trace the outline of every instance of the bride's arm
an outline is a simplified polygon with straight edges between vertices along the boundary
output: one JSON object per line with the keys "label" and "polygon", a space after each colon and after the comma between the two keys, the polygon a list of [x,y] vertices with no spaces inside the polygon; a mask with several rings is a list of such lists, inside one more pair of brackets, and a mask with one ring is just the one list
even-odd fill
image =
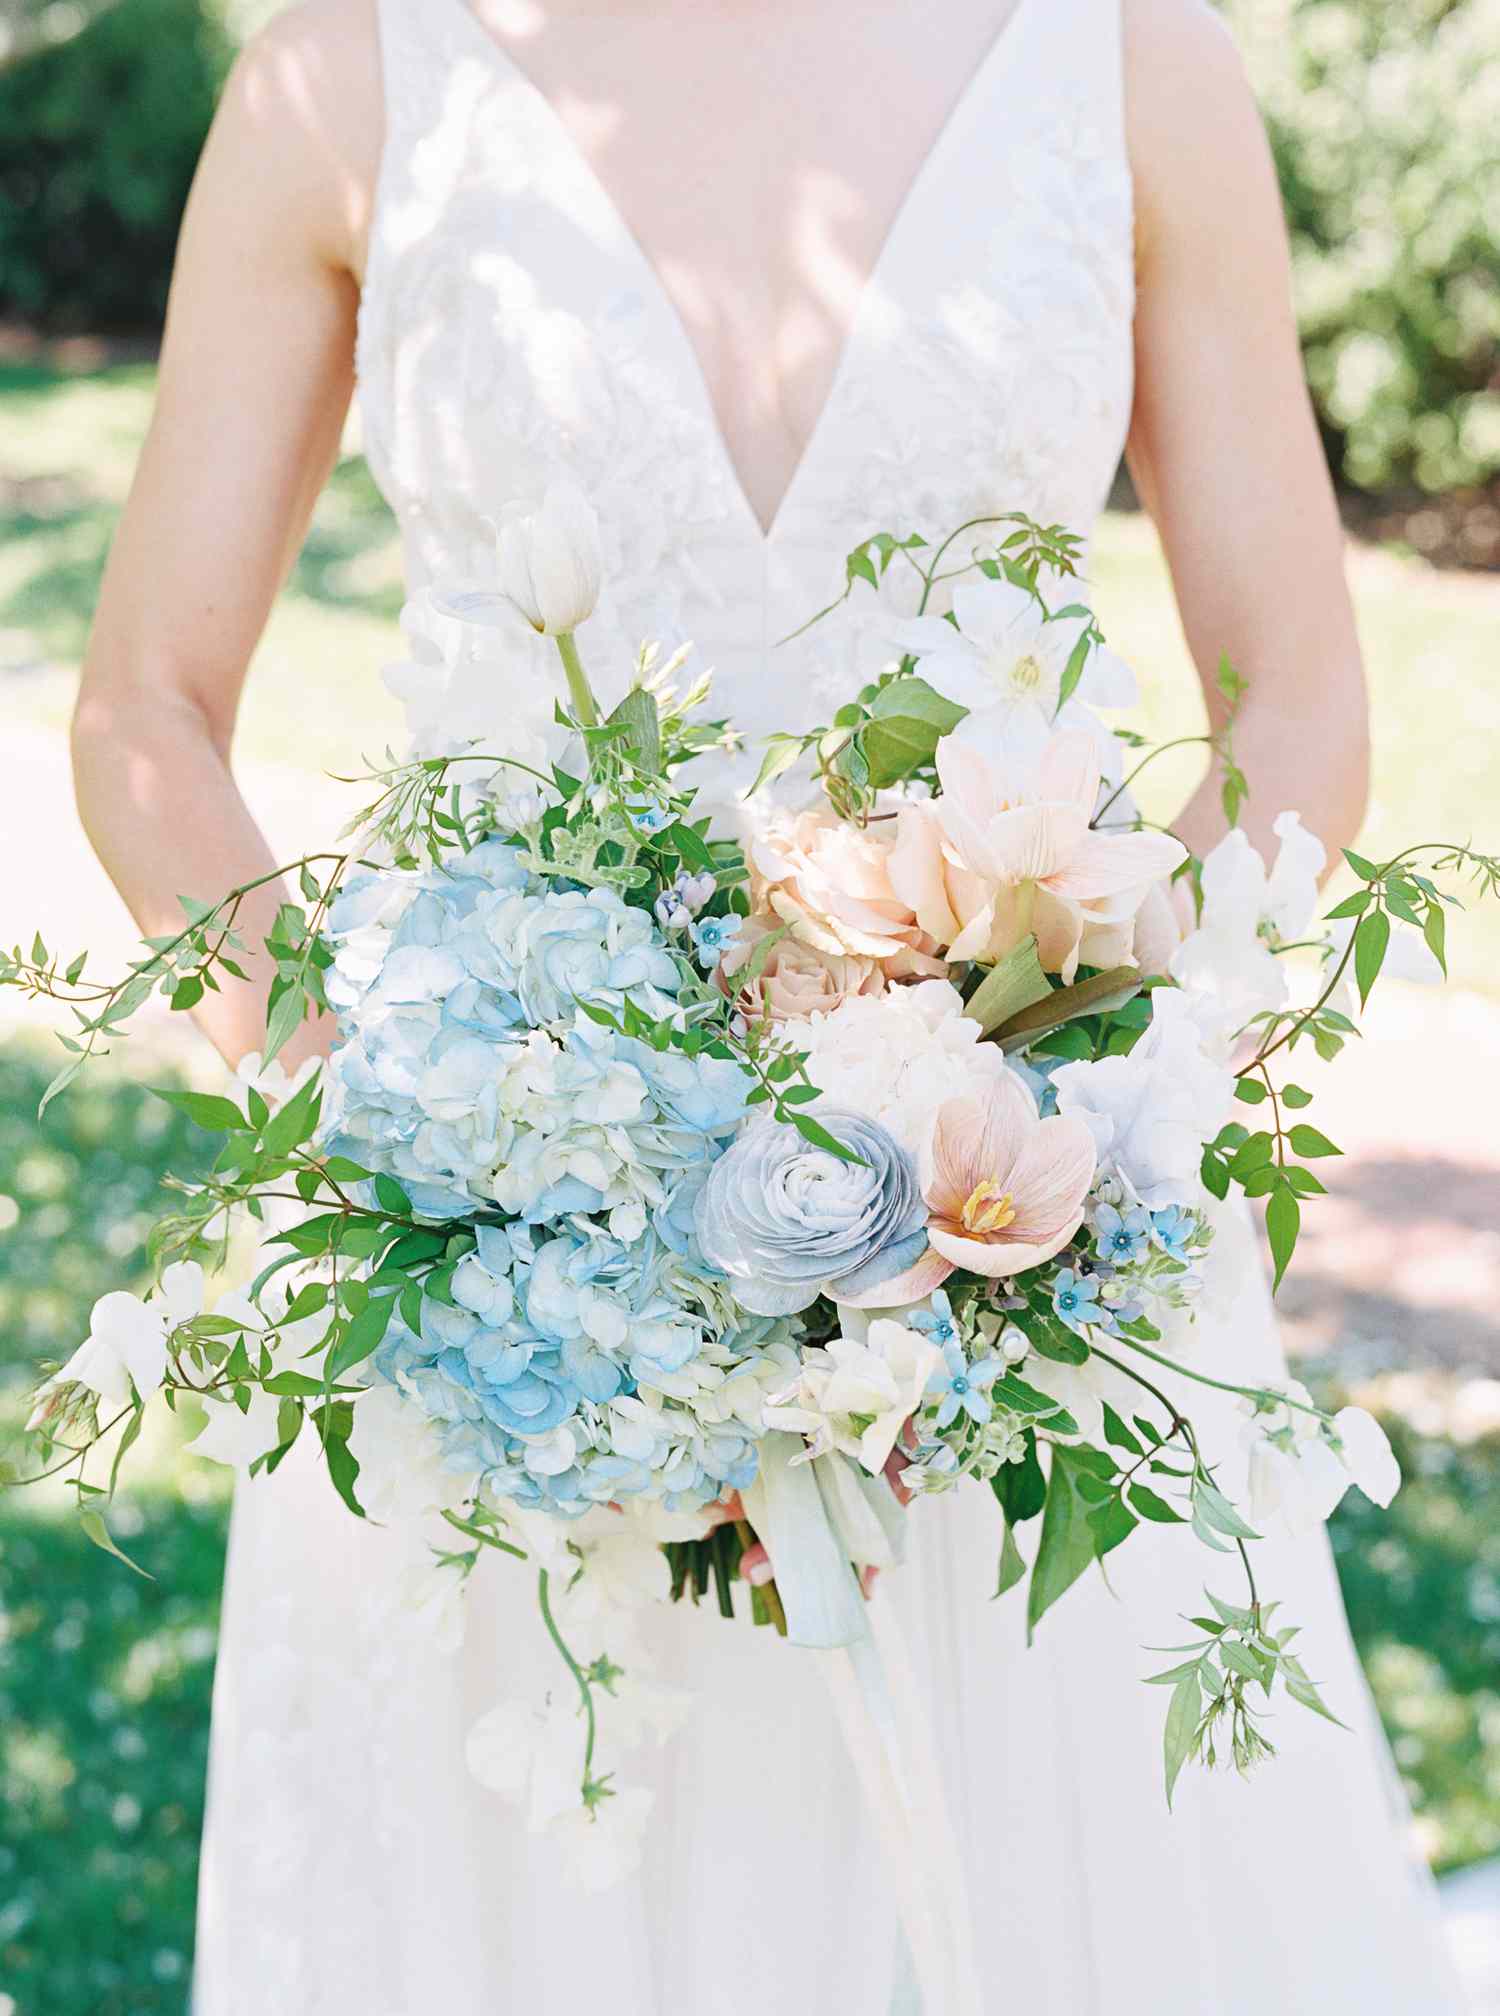
{"label": "bride's arm", "polygon": [[[104,580],[72,730],[78,806],[95,850],[147,935],[181,928],[180,894],[211,900],[275,866],[232,778],[228,754],[245,670],[335,454],[351,388],[356,286],[350,271],[379,145],[379,86],[372,26],[347,7],[296,9],[245,54],[231,79],[199,169],[183,229],[167,320],[156,410]],[[198,1018],[228,1062],[261,1045],[268,974],[259,947],[284,892],[273,883],[247,906],[244,931],[253,986],[223,980],[224,993],[207,995]],[[288,1062],[319,1046],[319,1032],[305,1026],[289,1049]]]}
{"label": "bride's arm", "polygon": [[[1129,452],[1131,471],[1163,539],[1187,639],[1216,720],[1222,712],[1213,676],[1223,651],[1251,683],[1236,732],[1236,752],[1252,788],[1242,821],[1262,848],[1277,812],[1296,807],[1332,852],[1355,837],[1367,789],[1367,716],[1360,652],[1344,577],[1342,533],[1300,365],[1281,206],[1268,146],[1236,52],[1202,0],[1125,0],[1127,115],[1137,203],[1137,389]],[[1201,853],[1224,831],[1216,780],[1209,779],[1179,822],[1183,837]]]}

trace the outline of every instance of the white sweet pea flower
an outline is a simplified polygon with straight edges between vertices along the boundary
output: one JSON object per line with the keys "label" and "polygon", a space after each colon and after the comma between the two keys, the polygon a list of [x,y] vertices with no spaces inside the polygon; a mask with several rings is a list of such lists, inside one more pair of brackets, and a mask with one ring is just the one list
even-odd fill
{"label": "white sweet pea flower", "polygon": [[201,1313],[203,1305],[203,1274],[197,1262],[178,1262],[165,1268],[158,1293],[146,1301],[126,1291],[113,1291],[94,1303],[88,1336],[44,1390],[48,1392],[70,1383],[85,1387],[109,1405],[119,1407],[130,1403],[132,1385],[143,1400],[160,1388],[167,1367],[167,1341],[175,1327]]}
{"label": "white sweet pea flower", "polygon": [[234,1072],[231,1095],[238,1094],[241,1100],[250,1089],[256,1090],[273,1110],[281,1106],[306,1084],[320,1067],[322,1060],[316,1056],[309,1057],[289,1075],[278,1059],[265,1064],[259,1051],[251,1051],[242,1056]]}
{"label": "white sweet pea flower", "polygon": [[1282,812],[1273,825],[1281,845],[1271,872],[1242,829],[1234,828],[1204,860],[1202,874],[1203,906],[1198,928],[1186,937],[1171,959],[1170,974],[1193,998],[1200,1021],[1224,1052],[1254,1015],[1281,1007],[1288,994],[1287,968],[1275,949],[1305,939],[1317,903],[1318,878],[1327,858],[1321,842],[1304,828],[1296,812]]}
{"label": "white sweet pea flower", "polygon": [[645,1831],[654,1795],[642,1786],[617,1789],[589,1815],[580,1804],[561,1817],[553,1830],[569,1854],[572,1871],[582,1889],[595,1893],[609,1889],[631,1874],[640,1864]]}
{"label": "white sweet pea flower", "polygon": [[1347,1406],[1335,1416],[1330,1437],[1316,1416],[1305,1410],[1310,1397],[1302,1384],[1292,1381],[1282,1390],[1303,1406],[1282,1406],[1270,1413],[1253,1413],[1244,1435],[1249,1449],[1250,1519],[1259,1532],[1296,1538],[1325,1522],[1353,1483],[1377,1504],[1387,1505],[1400,1485],[1400,1471],[1383,1431],[1366,1409]]}
{"label": "white sweet pea flower", "polygon": [[[530,1832],[547,1834],[562,1846],[576,1880],[589,1891],[609,1888],[637,1868],[652,1795],[642,1788],[615,1789],[590,1810],[581,1801],[580,1786],[583,1734],[576,1702],[556,1700],[540,1711],[518,1701],[502,1701],[472,1727],[466,1745],[466,1758],[473,1777],[500,1796],[525,1808]],[[642,1711],[654,1734],[669,1733],[659,1725],[659,1704]],[[657,1690],[664,1701],[672,1690]]]}
{"label": "white sweet pea flower", "polygon": [[[226,1394],[203,1395],[206,1423],[189,1445],[195,1455],[246,1473],[257,1458],[274,1450],[279,1442],[278,1423],[279,1400],[256,1385],[248,1389],[248,1405],[243,1409]],[[259,1309],[244,1291],[233,1291],[216,1302],[214,1314],[243,1324],[253,1357],[269,1346],[272,1373],[291,1368],[326,1334],[330,1318],[322,1311],[277,1329],[276,1318],[284,1311],[291,1292],[284,1286],[267,1291],[267,1309]]]}
{"label": "white sweet pea flower", "polygon": [[860,1462],[871,1475],[879,1475],[895,1446],[902,1428],[920,1404],[930,1376],[941,1361],[941,1353],[931,1341],[902,1322],[880,1317],[870,1322],[864,1342],[845,1335],[834,1338],[825,1349],[805,1352],[800,1380],[781,1404],[766,1407],[766,1426],[803,1434],[810,1444],[801,1462],[834,1449]]}
{"label": "white sweet pea flower", "polygon": [[[355,1399],[349,1447],[360,1467],[358,1495],[368,1517],[380,1524],[399,1524],[420,1518],[424,1514],[458,1506],[468,1494],[468,1483],[445,1464],[437,1425],[395,1385],[378,1382]],[[317,1318],[320,1328],[327,1319]]]}
{"label": "white sweet pea flower", "polygon": [[1216,1136],[1232,1108],[1233,1078],[1226,1066],[1207,1056],[1189,1004],[1178,990],[1160,987],[1152,993],[1153,1020],[1130,1054],[1065,1065],[1053,1074],[1059,1112],[1082,1116],[1092,1133],[1102,1173],[1120,1175],[1149,1210],[1196,1203],[1201,1195],[1200,1172],[1203,1144]]}

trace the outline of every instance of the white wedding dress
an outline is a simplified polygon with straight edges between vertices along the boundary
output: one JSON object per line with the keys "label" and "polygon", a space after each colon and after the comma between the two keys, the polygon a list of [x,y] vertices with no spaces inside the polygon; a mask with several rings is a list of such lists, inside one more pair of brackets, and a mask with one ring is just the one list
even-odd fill
{"label": "white wedding dress", "polygon": [[[845,551],[876,529],[942,531],[975,514],[1014,507],[1088,531],[1115,469],[1131,405],[1132,204],[1122,122],[1119,0],[1022,0],[945,126],[887,236],[819,421],[768,533],[740,489],[685,330],[647,259],[548,104],[457,0],[379,0],[389,122],[360,330],[360,396],[370,458],[401,523],[412,582],[483,572],[487,514],[568,469],[596,500],[607,540],[610,598],[579,638],[601,683],[622,682],[639,638],[690,639],[716,672],[716,700],[751,734],[818,721],[877,664],[859,616],[771,648],[839,590]],[[353,1521],[300,1449],[275,1478],[241,1486],[235,1505],[216,1692],[194,2016],[820,2016],[915,2009],[898,1979],[898,1911],[819,1665],[825,1658],[687,1606],[651,1612],[646,1628],[657,1673],[697,1696],[686,1730],[629,1772],[657,1795],[641,1871],[619,1889],[588,1897],[569,1885],[558,1852],[466,1772],[465,1733],[499,1696],[538,1694],[556,1679],[525,1569],[491,1556],[474,1576],[461,1652],[409,1627],[407,1559],[390,1533]],[[1145,1530],[1046,1618],[1028,1650],[1019,1595],[993,1602],[999,1530],[982,1492],[913,1507],[908,1563],[879,1586],[915,1665],[959,1851],[959,1883],[992,2016],[1441,2016],[1455,2009],[1428,1883],[1405,1848],[1403,1805],[1352,1650],[1325,1542],[1260,1548],[1261,1582],[1306,1629],[1300,1650],[1348,1733],[1289,1705],[1273,1718],[1280,1756],[1251,1779],[1186,1772],[1169,1816],[1161,1782],[1162,1690],[1140,1685],[1209,1582],[1234,1599],[1236,1574],[1180,1531]],[[1283,1368],[1249,1226],[1235,1219],[1221,1236],[1200,1357],[1233,1378],[1274,1379]],[[1195,1409],[1215,1448],[1235,1447],[1238,1418],[1209,1394]]]}

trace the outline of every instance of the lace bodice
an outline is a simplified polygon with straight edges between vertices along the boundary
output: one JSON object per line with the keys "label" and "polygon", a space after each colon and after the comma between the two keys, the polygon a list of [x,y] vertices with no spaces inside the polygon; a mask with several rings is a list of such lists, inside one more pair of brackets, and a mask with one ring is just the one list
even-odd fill
{"label": "lace bodice", "polygon": [[[946,122],[898,212],[864,292],[825,405],[768,533],[740,489],[690,339],[657,274],[549,103],[459,0],[379,0],[388,126],[360,321],[358,385],[369,459],[401,525],[411,583],[483,574],[490,538],[485,519],[565,470],[596,500],[605,533],[610,591],[581,641],[601,689],[622,688],[641,638],[696,645],[696,663],[715,667],[715,704],[750,735],[818,720],[891,655],[878,638],[907,585],[894,570],[884,601],[862,591],[845,617],[773,647],[840,590],[845,552],[875,530],[940,532],[983,512],[1019,508],[1086,534],[1105,496],[1122,446],[1132,396],[1132,198],[1122,119],[1119,0],[1021,0]],[[430,692],[418,728],[442,714]]]}

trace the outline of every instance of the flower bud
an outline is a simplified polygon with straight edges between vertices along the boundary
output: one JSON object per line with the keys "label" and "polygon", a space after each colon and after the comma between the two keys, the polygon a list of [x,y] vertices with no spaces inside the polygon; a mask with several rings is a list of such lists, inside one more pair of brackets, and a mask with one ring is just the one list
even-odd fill
{"label": "flower bud", "polygon": [[570,481],[550,485],[540,507],[529,511],[515,506],[503,516],[497,528],[497,568],[500,590],[535,631],[554,636],[570,633],[594,611],[602,585],[602,562],[597,515],[582,491]]}

